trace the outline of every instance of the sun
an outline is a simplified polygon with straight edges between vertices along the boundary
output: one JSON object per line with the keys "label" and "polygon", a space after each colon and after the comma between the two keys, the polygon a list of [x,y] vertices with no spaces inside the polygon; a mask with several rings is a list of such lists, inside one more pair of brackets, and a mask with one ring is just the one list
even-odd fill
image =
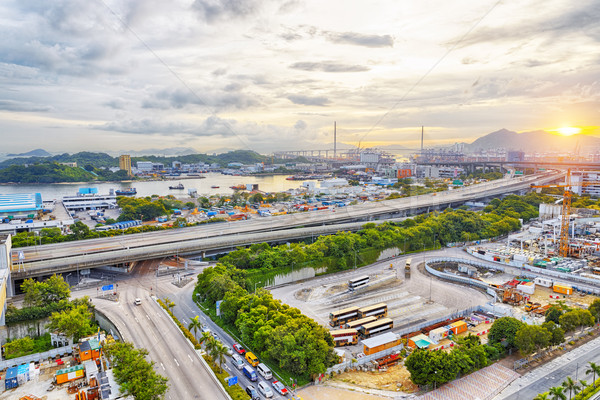
{"label": "sun", "polygon": [[555,130],[558,133],[564,136],[569,136],[573,135],[578,134],[581,132],[581,128],[575,127],[562,127]]}

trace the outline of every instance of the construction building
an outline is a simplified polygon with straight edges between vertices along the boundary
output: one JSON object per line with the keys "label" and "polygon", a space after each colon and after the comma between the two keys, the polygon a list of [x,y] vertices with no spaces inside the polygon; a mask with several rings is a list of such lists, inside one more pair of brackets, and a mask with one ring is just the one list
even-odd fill
{"label": "construction building", "polygon": [[0,314],[0,326],[4,326],[5,324],[6,303],[7,295],[7,291],[10,285],[8,285],[10,277],[10,273],[12,264],[11,253],[11,235],[4,235],[0,234]]}
{"label": "construction building", "polygon": [[119,168],[120,170],[124,170],[127,172],[128,176],[132,176],[131,162],[131,158],[130,155],[120,155],[119,158]]}

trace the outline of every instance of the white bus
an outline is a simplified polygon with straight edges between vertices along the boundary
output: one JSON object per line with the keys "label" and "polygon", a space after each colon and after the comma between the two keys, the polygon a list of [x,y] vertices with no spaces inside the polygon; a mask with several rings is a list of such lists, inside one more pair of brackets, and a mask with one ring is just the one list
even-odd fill
{"label": "white bus", "polygon": [[361,277],[350,279],[348,283],[348,286],[350,290],[354,290],[356,288],[367,284],[370,280],[369,276],[361,276]]}

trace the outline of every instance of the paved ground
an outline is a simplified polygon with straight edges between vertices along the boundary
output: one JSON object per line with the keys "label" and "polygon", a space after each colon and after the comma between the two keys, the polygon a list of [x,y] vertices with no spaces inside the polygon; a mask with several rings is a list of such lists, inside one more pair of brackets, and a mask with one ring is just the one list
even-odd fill
{"label": "paved ground", "polygon": [[[485,303],[492,298],[479,291],[433,278],[416,268],[422,261],[422,256],[400,256],[392,262],[393,270],[389,270],[390,261],[380,262],[368,267],[364,267],[358,270],[312,279],[301,283],[286,285],[271,290],[274,297],[291,306],[299,308],[302,312],[329,329],[329,312],[356,305],[365,306],[383,302],[387,303],[389,317],[394,320],[394,330],[396,331],[418,323],[449,315],[458,311]],[[347,291],[347,280],[363,275],[370,275],[372,284],[368,288],[364,288],[353,293]],[[428,252],[427,255],[455,255],[457,249],[444,249],[434,252]],[[409,278],[404,276],[404,268],[407,258],[412,258],[412,270]],[[358,347],[348,350],[359,351]]]}

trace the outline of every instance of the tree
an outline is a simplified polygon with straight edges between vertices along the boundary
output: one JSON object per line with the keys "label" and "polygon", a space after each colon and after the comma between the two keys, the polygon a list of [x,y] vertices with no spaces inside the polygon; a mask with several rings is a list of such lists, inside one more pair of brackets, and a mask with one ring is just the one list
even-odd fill
{"label": "tree", "polygon": [[22,291],[25,293],[24,304],[29,307],[32,306],[42,306],[68,299],[70,296],[70,288],[67,282],[65,282],[62,276],[54,274],[45,281],[39,282],[32,279],[26,279],[21,286]]}
{"label": "tree", "polygon": [[50,317],[49,329],[58,331],[73,339],[75,343],[82,337],[92,334],[94,332],[91,323],[92,314],[86,304],[81,304],[72,308],[72,309],[60,312],[53,313]]}
{"label": "tree", "polygon": [[6,343],[3,347],[4,347],[4,359],[10,359],[20,357],[31,353],[34,349],[34,340],[30,337],[23,337],[25,338],[16,339]]}
{"label": "tree", "polygon": [[193,331],[196,339],[197,341],[197,331],[202,328],[202,324],[199,319],[199,316],[195,316],[197,317],[192,318],[189,325],[188,326],[188,330]]}
{"label": "tree", "polygon": [[555,346],[560,344],[564,342],[564,336],[565,332],[562,328],[552,321],[544,322],[541,326],[549,331],[551,336],[550,339],[550,344]]}
{"label": "tree", "polygon": [[549,389],[549,393],[551,397],[551,400],[566,400],[566,396],[564,393],[564,388],[559,386],[557,387],[552,387]]}
{"label": "tree", "polygon": [[548,346],[551,338],[551,333],[546,329],[540,326],[532,325],[524,325],[516,332],[515,339],[515,345],[525,357],[526,356],[532,353]]}
{"label": "tree", "polygon": [[588,362],[588,367],[585,372],[586,375],[592,374],[593,376],[593,385],[595,388],[596,379],[596,375],[600,376],[600,365],[597,364],[593,362]]}
{"label": "tree", "polygon": [[550,395],[546,392],[547,393],[541,393],[537,395],[532,399],[535,400],[548,400],[548,395]]}
{"label": "tree", "polygon": [[78,221],[71,225],[70,224],[70,229],[74,238],[78,240],[84,239],[89,235],[90,231],[89,227],[81,221]]}
{"label": "tree", "polygon": [[593,301],[588,308],[588,309],[594,318],[595,318],[596,322],[600,321],[600,299],[597,299]]}
{"label": "tree", "polygon": [[165,306],[169,309],[170,312],[172,312],[172,308],[174,308],[176,304],[169,298],[167,297],[165,297],[164,302]]}
{"label": "tree", "polygon": [[148,362],[145,358],[148,353],[145,349],[135,349],[132,343],[128,342],[113,342],[105,346],[106,353],[114,366],[115,372],[115,378],[121,387],[121,391],[132,396],[137,400],[158,400],[163,399],[168,387],[166,378],[156,373],[153,368],[155,362]]}
{"label": "tree", "polygon": [[551,321],[557,324],[559,324],[559,319],[562,314],[563,314],[563,310],[558,306],[551,306],[547,311],[545,317],[545,322],[549,322]]}
{"label": "tree", "polygon": [[562,328],[566,331],[572,331],[578,328],[582,328],[585,326],[593,326],[594,322],[594,318],[589,310],[576,309],[567,312],[562,315],[559,319],[560,324]]}
{"label": "tree", "polygon": [[216,365],[218,365],[220,373],[221,371],[222,373],[222,365],[225,361],[225,357],[227,354],[227,349],[224,344],[219,341],[215,340],[216,344],[211,355],[211,357]]}
{"label": "tree", "polygon": [[524,324],[520,321],[512,317],[501,317],[495,321],[489,331],[488,338],[491,344],[498,343],[504,343],[506,347],[511,348],[516,347],[515,342],[516,333]]}
{"label": "tree", "polygon": [[569,400],[573,397],[572,396],[573,392],[577,393],[580,389],[580,388],[579,384],[575,381],[569,376],[568,376],[566,380],[562,383],[562,385],[569,393]]}

